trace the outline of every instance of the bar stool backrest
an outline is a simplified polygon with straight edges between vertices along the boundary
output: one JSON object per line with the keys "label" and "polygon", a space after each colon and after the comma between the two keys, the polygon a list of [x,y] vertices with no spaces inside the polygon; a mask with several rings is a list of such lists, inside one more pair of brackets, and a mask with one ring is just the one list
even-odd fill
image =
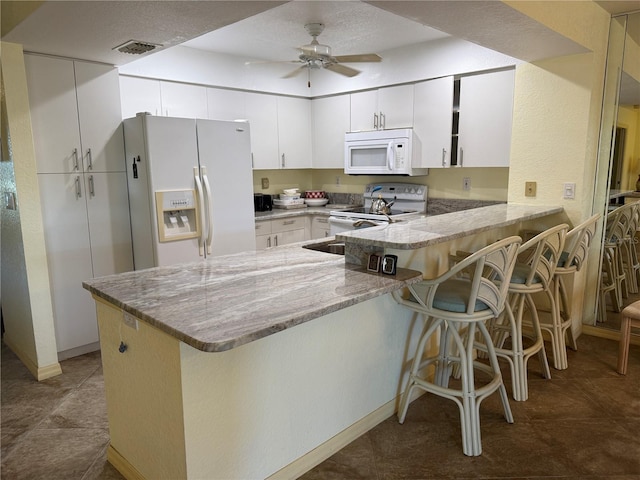
{"label": "bar stool backrest", "polygon": [[634,204],[628,204],[619,207],[607,214],[607,224],[605,232],[605,243],[612,245],[618,244],[623,241],[628,236],[630,227],[633,221],[634,211]]}
{"label": "bar stool backrest", "polygon": [[568,224],[561,224],[550,228],[542,232],[520,246],[518,260],[521,268],[525,264],[528,268],[523,284],[528,287],[535,283],[541,283],[545,289],[549,288],[551,282],[554,276],[556,268],[559,262],[561,253],[563,249],[568,228]]}
{"label": "bar stool backrest", "polygon": [[561,261],[557,268],[564,271],[570,270],[573,271],[579,271],[586,262],[590,246],[596,230],[597,222],[601,215],[595,214],[585,221],[572,229],[567,233],[565,243],[565,253],[561,256]]}

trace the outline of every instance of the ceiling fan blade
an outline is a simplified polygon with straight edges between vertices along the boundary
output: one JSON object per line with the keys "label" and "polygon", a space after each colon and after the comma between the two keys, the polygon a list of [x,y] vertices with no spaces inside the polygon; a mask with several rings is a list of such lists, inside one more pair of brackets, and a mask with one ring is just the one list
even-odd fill
{"label": "ceiling fan blade", "polygon": [[374,53],[366,54],[343,55],[334,57],[337,61],[345,63],[356,62],[379,62],[383,59],[380,56]]}
{"label": "ceiling fan blade", "polygon": [[282,77],[283,78],[292,78],[296,76],[302,72],[302,70],[306,68],[306,65],[303,65],[299,67],[290,72]]}
{"label": "ceiling fan blade", "polygon": [[344,65],[338,64],[332,64],[325,66],[326,69],[345,76],[349,77],[353,77],[361,73],[360,71]]}

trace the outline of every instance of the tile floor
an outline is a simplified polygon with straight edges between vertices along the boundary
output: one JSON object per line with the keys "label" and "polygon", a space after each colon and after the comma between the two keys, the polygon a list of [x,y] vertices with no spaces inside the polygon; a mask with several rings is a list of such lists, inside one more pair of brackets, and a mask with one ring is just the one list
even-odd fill
{"label": "tile floor", "polygon": [[[401,425],[391,417],[303,476],[303,480],[410,479],[591,479],[640,480],[640,346],[631,346],[628,376],[616,374],[617,342],[583,335],[578,341],[579,351],[569,351],[569,369],[561,372],[552,370],[552,380],[542,379],[536,358],[530,362],[530,399],[525,402],[511,402],[515,424],[505,424],[497,396],[493,395],[481,405],[483,455],[475,458],[465,457],[461,451],[459,417],[454,403],[432,395],[424,395],[410,406],[405,424]],[[114,480],[123,478],[106,460],[106,449],[109,439],[99,352],[63,361],[63,375],[39,383],[34,381],[26,369],[9,349],[2,345],[1,368],[1,478],[8,480]]]}

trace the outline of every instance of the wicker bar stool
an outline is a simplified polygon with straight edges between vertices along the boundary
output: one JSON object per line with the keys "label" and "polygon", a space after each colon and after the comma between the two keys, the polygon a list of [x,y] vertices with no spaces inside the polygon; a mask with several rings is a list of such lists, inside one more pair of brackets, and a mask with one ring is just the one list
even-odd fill
{"label": "wicker bar stool", "polygon": [[640,328],[640,301],[636,301],[623,309],[621,323],[620,332],[619,349],[617,369],[618,373],[625,375],[627,372],[629,347],[631,336],[631,328]]}
{"label": "wicker bar stool", "polygon": [[[514,423],[497,358],[485,322],[501,313],[506,303],[508,287],[521,239],[516,236],[504,239],[473,253],[455,265],[446,273],[432,280],[426,280],[408,287],[410,295],[406,300],[399,292],[394,292],[394,297],[398,303],[418,313],[423,314],[424,326],[414,355],[407,385],[403,392],[398,412],[399,423],[404,423],[412,392],[416,387],[453,401],[459,406],[463,453],[469,456],[481,455],[482,450],[481,443],[479,410],[481,402],[492,393],[499,391],[507,423]],[[488,364],[479,361],[475,358],[474,341],[477,334],[487,344]],[[426,346],[431,338],[439,332],[440,341],[437,352],[426,352]],[[460,388],[453,388],[448,385],[454,365],[460,373]],[[435,373],[433,378],[426,376],[426,366],[435,365]],[[480,371],[490,376],[487,382],[484,376],[482,385],[474,373]]]}
{"label": "wicker bar stool", "polygon": [[[568,224],[562,224],[550,228],[522,244],[519,249],[518,259],[509,286],[509,300],[502,315],[488,323],[497,355],[508,361],[512,375],[513,398],[517,401],[524,401],[528,399],[528,384],[527,365],[530,357],[537,354],[541,364],[545,378],[551,378],[537,308],[532,295],[542,293],[547,296],[552,312],[557,312],[552,288],[554,275],[564,245]],[[523,321],[526,309],[530,316],[531,335],[527,334],[532,343],[525,347],[524,340]],[[486,352],[488,346],[479,341],[477,348]],[[510,339],[510,345],[505,347],[506,339]]]}
{"label": "wicker bar stool", "polygon": [[557,311],[550,314],[550,322],[540,321],[540,328],[550,334],[555,369],[562,370],[568,368],[568,364],[565,340],[573,350],[577,350],[577,344],[571,329],[571,303],[567,295],[565,283],[565,278],[575,274],[586,264],[591,243],[595,233],[600,213],[591,217],[568,232],[566,236],[564,250],[560,256],[553,279],[553,285],[552,289]]}

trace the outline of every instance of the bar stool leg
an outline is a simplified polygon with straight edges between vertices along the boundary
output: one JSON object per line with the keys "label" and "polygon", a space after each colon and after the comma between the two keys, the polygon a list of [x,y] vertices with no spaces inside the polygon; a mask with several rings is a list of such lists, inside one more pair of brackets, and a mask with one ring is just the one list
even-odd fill
{"label": "bar stool leg", "polygon": [[627,374],[629,348],[631,331],[631,319],[627,316],[623,315],[622,318],[620,331],[619,350],[618,359],[617,372],[623,375]]}

